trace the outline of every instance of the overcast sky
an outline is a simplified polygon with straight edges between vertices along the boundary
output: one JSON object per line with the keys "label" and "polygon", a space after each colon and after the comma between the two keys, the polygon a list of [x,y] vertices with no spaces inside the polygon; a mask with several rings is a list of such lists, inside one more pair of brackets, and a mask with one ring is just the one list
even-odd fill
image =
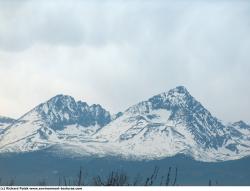
{"label": "overcast sky", "polygon": [[58,94],[67,94],[92,104],[97,102],[113,113],[121,111],[138,102],[180,85],[186,86],[190,93],[218,118],[228,122],[242,119],[250,123],[250,1],[202,0],[176,0],[170,1],[162,0],[145,0],[111,1],[99,0],[79,1],[47,0],[40,1],[30,0],[0,0],[0,115],[18,117],[42,102]]}

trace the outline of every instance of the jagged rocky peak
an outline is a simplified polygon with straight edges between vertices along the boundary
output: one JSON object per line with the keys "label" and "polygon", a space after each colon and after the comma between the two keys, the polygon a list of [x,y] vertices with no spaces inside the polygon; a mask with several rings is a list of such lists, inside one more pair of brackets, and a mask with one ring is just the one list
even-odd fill
{"label": "jagged rocky peak", "polygon": [[149,99],[149,100],[156,108],[162,106],[163,106],[167,109],[172,106],[186,106],[191,100],[192,102],[194,98],[193,98],[184,86],[179,86],[175,88],[161,94],[155,96]]}
{"label": "jagged rocky peak", "polygon": [[94,104],[89,107],[91,108],[89,108],[91,113],[93,117],[97,122],[100,126],[104,126],[110,122],[111,121],[111,117],[110,113],[103,108],[102,107],[102,106],[98,104]]}
{"label": "jagged rocky peak", "polygon": [[86,111],[89,107],[89,105],[85,102],[81,101],[77,101],[77,105],[79,110],[84,111]]}
{"label": "jagged rocky peak", "polygon": [[77,109],[77,105],[75,99],[72,97],[67,95],[63,95],[61,94],[52,98],[46,102],[41,104],[39,108],[40,109],[42,109],[45,114],[50,114],[48,113],[53,112],[55,115],[58,112],[72,112],[76,110]]}
{"label": "jagged rocky peak", "polygon": [[97,104],[94,104],[89,107],[90,111],[92,114],[92,115],[97,117],[100,116],[105,115],[103,116],[110,117],[110,113],[104,109],[101,105]]}
{"label": "jagged rocky peak", "polygon": [[57,95],[46,102],[39,105],[36,109],[46,122],[55,128],[62,128],[66,125],[77,124],[88,127],[86,126],[96,125],[103,126],[110,122],[111,118],[110,113],[103,108],[99,105],[94,104],[90,106],[85,102],[79,101],[76,102],[74,98],[70,96],[66,95]]}
{"label": "jagged rocky peak", "polygon": [[178,86],[174,88],[169,90],[169,91],[162,93],[158,95],[155,96],[159,96],[163,98],[175,97],[179,97],[188,98],[191,96],[187,89],[183,86]]}
{"label": "jagged rocky peak", "polygon": [[190,94],[184,86],[177,86],[176,88],[172,89],[167,92],[162,93],[155,96],[154,96],[146,101],[141,102],[136,105],[133,106],[126,111],[128,111],[134,113],[148,113],[153,109],[163,109],[172,110],[172,109],[176,110],[177,107],[189,107],[189,105],[196,104],[198,103]]}
{"label": "jagged rocky peak", "polygon": [[183,86],[178,86],[168,91],[168,93],[176,93],[181,94],[184,95],[182,94],[189,95],[190,95],[187,89]]}
{"label": "jagged rocky peak", "polygon": [[77,116],[77,105],[73,97],[64,95],[57,95],[46,102],[41,104],[37,107],[35,109],[43,118],[47,123],[52,124],[60,124],[61,126],[61,123],[72,123],[76,120]]}
{"label": "jagged rocky peak", "polygon": [[242,129],[249,129],[250,131],[250,125],[246,124],[244,121],[240,120],[240,121],[233,123],[232,126],[236,127],[236,126]]}
{"label": "jagged rocky peak", "polygon": [[47,103],[50,104],[54,104],[59,107],[62,106],[66,106],[64,105],[70,106],[70,104],[74,104],[76,103],[74,98],[70,96],[61,94],[60,94],[58,95],[57,95],[49,100]]}
{"label": "jagged rocky peak", "polygon": [[3,116],[0,116],[0,123],[12,123],[16,120],[15,119]]}

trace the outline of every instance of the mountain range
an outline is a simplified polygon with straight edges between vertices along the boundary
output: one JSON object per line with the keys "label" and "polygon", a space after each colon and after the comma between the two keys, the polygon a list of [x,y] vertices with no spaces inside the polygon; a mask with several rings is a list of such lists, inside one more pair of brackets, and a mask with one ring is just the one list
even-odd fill
{"label": "mountain range", "polygon": [[149,160],[160,159],[174,156],[180,154],[186,155],[200,161],[213,162],[239,159],[250,155],[250,126],[244,122],[240,121],[233,123],[224,123],[215,117],[182,86],[179,86],[168,91],[152,97],[147,100],[134,105],[122,112],[112,115],[99,104],[88,105],[86,102],[76,101],[73,97],[65,95],[58,95],[45,102],[40,104],[16,120],[9,118],[0,117],[0,153],[23,153],[44,150],[49,150],[63,156],[94,156],[98,157],[117,156],[127,159],[138,160]]}

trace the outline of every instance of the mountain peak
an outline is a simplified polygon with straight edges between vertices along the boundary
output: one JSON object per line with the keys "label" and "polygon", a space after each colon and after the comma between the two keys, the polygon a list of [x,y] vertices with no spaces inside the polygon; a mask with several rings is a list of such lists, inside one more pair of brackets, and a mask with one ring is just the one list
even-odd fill
{"label": "mountain peak", "polygon": [[168,92],[164,92],[164,93],[157,95],[149,99],[149,101],[157,105],[157,106],[164,105],[181,106],[185,106],[191,102],[194,102],[195,100],[190,94],[187,89],[183,86],[178,86],[174,88],[169,90]]}
{"label": "mountain peak", "polygon": [[250,125],[246,124],[244,121],[240,120],[241,121],[238,121],[232,124],[233,126],[237,126],[243,129],[245,129],[249,128],[250,130]]}
{"label": "mountain peak", "polygon": [[183,86],[178,86],[174,88],[169,90],[168,93],[169,94],[176,94],[174,93],[181,94],[190,95],[190,94],[187,89]]}
{"label": "mountain peak", "polygon": [[103,126],[110,122],[111,117],[109,112],[105,110],[102,106],[98,104],[94,104],[90,107],[86,102],[76,101],[72,96],[60,94],[53,97],[47,101],[39,105],[35,110],[42,116],[43,120],[47,122],[52,128],[56,129],[63,128],[68,125],[76,124],[87,127],[97,125]]}
{"label": "mountain peak", "polygon": [[49,100],[47,101],[49,102],[58,101],[56,100],[60,100],[64,101],[62,100],[67,101],[75,101],[73,97],[68,95],[60,94],[57,95],[53,97]]}

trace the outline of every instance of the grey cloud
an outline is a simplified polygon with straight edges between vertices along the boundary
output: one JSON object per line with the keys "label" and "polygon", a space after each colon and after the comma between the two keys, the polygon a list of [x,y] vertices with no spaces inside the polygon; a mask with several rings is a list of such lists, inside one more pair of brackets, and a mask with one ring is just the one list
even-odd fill
{"label": "grey cloud", "polygon": [[[127,1],[121,1],[118,3],[115,1],[105,1],[101,3],[98,1],[48,1],[35,1],[31,0],[20,3],[9,3],[8,6],[3,6],[1,12],[2,23],[0,35],[0,44],[3,49],[12,50],[21,50],[29,47],[38,42],[42,43],[55,44],[78,45],[84,43],[92,45],[101,45],[109,43],[124,43],[142,41],[152,35],[162,36],[166,31],[168,34],[175,25],[178,18],[185,9],[187,3],[181,3],[181,6],[171,5],[170,2],[159,1],[159,3],[154,3],[151,1]],[[16,5],[14,8],[10,5]]]}
{"label": "grey cloud", "polygon": [[[67,88],[59,87],[57,91],[61,88],[68,93],[81,97],[90,92],[88,99],[92,98],[115,111],[121,110],[136,102],[181,84],[187,86],[191,93],[219,118],[229,121],[240,119],[250,121],[249,115],[250,101],[250,88],[248,84],[250,80],[250,58],[249,54],[250,46],[250,1],[207,1],[203,0],[175,1],[89,1],[27,1],[8,3],[0,2],[0,50],[5,53],[0,54],[0,60],[7,60],[9,64],[19,65],[20,58],[34,65],[32,72],[40,71],[40,78],[35,80],[45,89],[47,84],[43,83],[42,77],[47,75],[50,81],[64,83]],[[56,82],[44,97],[53,96],[57,83]],[[7,55],[11,54],[17,58],[12,61]],[[22,84],[29,80],[22,76]],[[32,83],[29,88],[30,93],[34,89]],[[27,65],[23,64],[25,74]],[[41,53],[39,47],[45,47]],[[30,96],[23,92],[23,97]],[[10,73],[15,70],[9,69]],[[12,87],[15,89],[15,82]],[[0,64],[1,69],[4,64]]]}

